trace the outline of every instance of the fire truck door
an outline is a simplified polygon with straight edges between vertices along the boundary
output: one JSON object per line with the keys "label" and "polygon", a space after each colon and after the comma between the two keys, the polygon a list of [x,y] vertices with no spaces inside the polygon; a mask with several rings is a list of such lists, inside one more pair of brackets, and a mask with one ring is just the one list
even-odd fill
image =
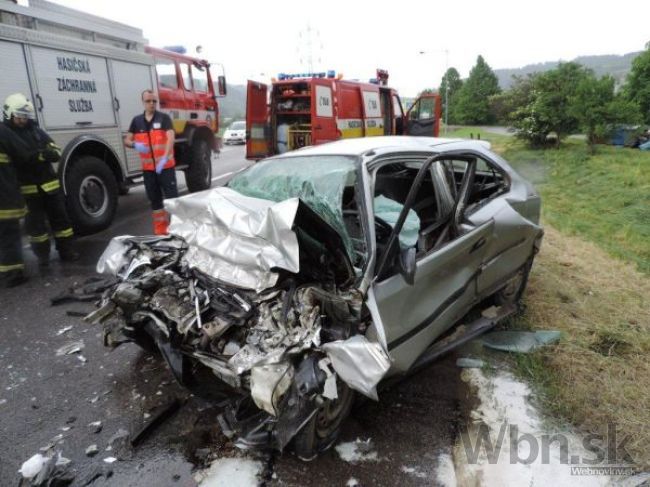
{"label": "fire truck door", "polygon": [[159,109],[167,114],[171,117],[175,132],[179,136],[183,133],[187,118],[185,115],[185,101],[184,90],[180,83],[177,71],[176,63],[172,58],[159,57],[155,57],[159,97]]}
{"label": "fire truck door", "polygon": [[334,114],[334,107],[332,85],[331,79],[317,79],[312,79],[313,89],[311,97],[312,115],[312,144],[315,145],[336,140],[339,138],[337,134],[337,126]]}
{"label": "fire truck door", "polygon": [[435,94],[424,94],[418,98],[407,112],[406,123],[406,129],[405,134],[409,135],[437,137],[439,133],[439,125],[441,108],[440,105],[440,97]]}
{"label": "fire truck door", "polygon": [[271,144],[269,116],[267,105],[267,100],[268,86],[264,84],[252,81],[248,81],[247,88],[246,119],[246,155],[247,159],[253,159],[257,160],[271,155]]}

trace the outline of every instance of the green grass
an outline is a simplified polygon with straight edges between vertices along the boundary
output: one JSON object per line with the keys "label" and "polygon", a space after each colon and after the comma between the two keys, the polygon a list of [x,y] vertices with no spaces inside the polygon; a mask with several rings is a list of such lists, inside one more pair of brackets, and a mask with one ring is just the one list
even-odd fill
{"label": "green grass", "polygon": [[[532,150],[512,137],[481,132],[481,139],[491,141],[493,149],[507,159],[518,172],[535,184],[542,196],[543,217],[546,235],[532,271],[525,298],[526,313],[509,326],[518,329],[560,330],[563,334],[560,342],[530,354],[512,354],[509,361],[518,375],[531,383],[544,410],[554,417],[568,421],[586,432],[605,434],[607,424],[616,424],[622,436],[629,436],[629,449],[640,469],[650,468],[650,408],[650,360],[650,250],[650,153],[629,149],[599,146],[595,155],[589,155],[584,141],[571,139],[563,143],[560,149]],[[447,135],[451,137],[467,137],[480,131],[475,128],[464,128]]]}
{"label": "green grass", "polygon": [[599,245],[612,255],[635,264],[641,272],[650,276],[650,153],[633,149],[598,146],[596,155],[589,155],[584,141],[568,139],[560,149],[530,149],[512,137],[486,133],[470,126],[449,133],[449,137],[469,137],[470,133],[476,134],[480,132],[482,139],[490,141],[493,145],[493,149],[509,161],[515,169],[534,183],[542,195],[544,219],[565,233],[581,236]]}

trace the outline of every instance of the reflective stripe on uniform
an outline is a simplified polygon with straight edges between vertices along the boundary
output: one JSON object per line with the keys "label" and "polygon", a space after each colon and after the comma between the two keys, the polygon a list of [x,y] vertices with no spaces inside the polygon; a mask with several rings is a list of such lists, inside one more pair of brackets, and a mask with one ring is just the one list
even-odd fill
{"label": "reflective stripe on uniform", "polygon": [[48,145],[48,147],[58,153],[58,154],[60,157],[62,153],[61,148],[54,143],[52,142],[51,141]]}
{"label": "reflective stripe on uniform", "polygon": [[9,157],[8,155],[4,153],[0,153],[0,163],[9,163],[10,161]]}
{"label": "reflective stripe on uniform", "polygon": [[25,264],[21,263],[20,264],[2,265],[0,265],[0,273],[4,272],[8,272],[14,270],[20,270],[24,269],[24,265]]}
{"label": "reflective stripe on uniform", "polygon": [[54,238],[65,238],[70,237],[74,235],[73,229],[69,227],[69,228],[55,232],[54,236],[56,237]]}
{"label": "reflective stripe on uniform", "polygon": [[34,236],[29,236],[29,241],[32,243],[43,243],[48,241],[49,239],[49,234],[45,234]]}
{"label": "reflective stripe on uniform", "polygon": [[38,193],[38,187],[35,185],[22,185],[21,188],[21,192],[23,195],[36,194]]}
{"label": "reflective stripe on uniform", "polygon": [[7,220],[18,219],[24,217],[27,213],[27,209],[24,207],[20,209],[0,210],[0,220]]}
{"label": "reflective stripe on uniform", "polygon": [[46,192],[52,192],[60,188],[60,182],[57,180],[53,180],[46,183],[40,185],[41,188]]}

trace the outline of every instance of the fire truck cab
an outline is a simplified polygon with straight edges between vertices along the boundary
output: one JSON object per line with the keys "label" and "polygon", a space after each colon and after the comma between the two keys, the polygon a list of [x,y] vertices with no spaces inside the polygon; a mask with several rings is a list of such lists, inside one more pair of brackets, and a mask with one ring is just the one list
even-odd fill
{"label": "fire truck cab", "polygon": [[440,97],[436,94],[421,95],[406,112],[396,90],[387,86],[388,73],[378,69],[376,79],[369,82],[352,81],[340,79],[333,72],[291,75],[283,74],[269,86],[249,80],[247,88],[247,158],[256,160],[309,145],[316,145],[344,138],[390,135],[401,135],[438,136],[439,132],[441,105]]}

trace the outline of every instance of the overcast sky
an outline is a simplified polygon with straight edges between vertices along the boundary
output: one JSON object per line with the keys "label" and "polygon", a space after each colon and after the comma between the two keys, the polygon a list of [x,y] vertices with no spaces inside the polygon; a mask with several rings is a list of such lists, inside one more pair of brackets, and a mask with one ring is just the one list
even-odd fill
{"label": "overcast sky", "polygon": [[196,44],[204,47],[202,56],[224,64],[229,84],[243,84],[247,78],[266,82],[281,72],[303,72],[308,70],[310,57],[315,71],[335,70],[350,79],[366,79],[373,77],[377,67],[389,70],[389,84],[397,88],[403,96],[413,96],[425,87],[437,87],[446,68],[446,49],[449,63],[465,78],[480,53],[493,69],[518,67],[539,62],[572,59],[580,55],[619,54],[641,50],[650,39],[647,1],[609,1],[573,2],[569,0],[524,1],[421,1],[401,0],[392,2],[341,0],[317,1],[224,1],[110,0],[55,0],[61,4],[141,28],[151,44],[158,47],[182,44],[192,53]]}

